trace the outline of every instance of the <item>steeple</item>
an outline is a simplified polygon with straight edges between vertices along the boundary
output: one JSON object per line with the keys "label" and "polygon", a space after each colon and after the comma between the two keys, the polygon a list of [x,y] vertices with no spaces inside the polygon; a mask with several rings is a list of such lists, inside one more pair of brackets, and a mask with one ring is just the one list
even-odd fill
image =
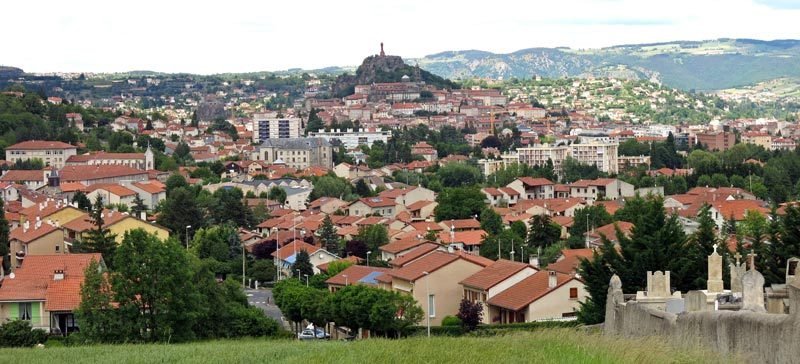
{"label": "steeple", "polygon": [[145,154],[145,170],[151,170],[155,169],[154,166],[154,154],[152,150],[151,149],[150,143],[148,140],[148,146],[144,154]]}
{"label": "steeple", "polygon": [[380,45],[381,49],[380,51],[380,55],[381,57],[385,57],[384,46],[383,42],[381,42]]}

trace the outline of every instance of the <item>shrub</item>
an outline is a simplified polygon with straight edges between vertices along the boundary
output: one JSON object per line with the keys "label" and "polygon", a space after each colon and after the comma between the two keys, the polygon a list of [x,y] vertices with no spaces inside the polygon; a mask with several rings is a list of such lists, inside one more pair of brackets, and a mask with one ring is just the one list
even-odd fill
{"label": "shrub", "polygon": [[272,336],[276,334],[279,330],[279,324],[273,319],[266,316],[258,307],[237,307],[233,312],[234,316],[231,323],[231,331],[238,336],[249,336],[253,337]]}
{"label": "shrub", "polygon": [[38,329],[32,329],[30,322],[22,320],[14,320],[0,326],[0,347],[31,347],[37,344],[44,343],[47,339],[47,334],[44,330]]}
{"label": "shrub", "polygon": [[462,323],[461,319],[457,317],[453,316],[447,316],[443,318],[442,322],[442,326],[460,326]]}

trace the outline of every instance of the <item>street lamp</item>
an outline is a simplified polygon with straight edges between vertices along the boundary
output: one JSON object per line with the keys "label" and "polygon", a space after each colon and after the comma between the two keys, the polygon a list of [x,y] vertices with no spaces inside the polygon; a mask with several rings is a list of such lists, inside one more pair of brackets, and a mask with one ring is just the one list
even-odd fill
{"label": "street lamp", "polygon": [[515,255],[514,247],[514,243],[513,239],[511,239],[511,243],[510,260],[513,261],[514,261],[514,253]]}
{"label": "street lamp", "polygon": [[366,254],[366,264],[367,262],[366,266],[369,267],[369,257],[372,252],[371,251],[367,251]]}
{"label": "street lamp", "polygon": [[349,285],[348,284],[348,275],[343,275],[343,276],[345,280],[345,286]]}
{"label": "street lamp", "polygon": [[300,269],[295,269],[295,271],[297,274],[297,276],[296,276],[299,281],[301,277],[299,276],[301,276],[300,271]]}
{"label": "street lamp", "polygon": [[193,226],[189,225],[186,225],[185,233],[186,237],[186,248],[188,252],[189,246],[189,229]]}
{"label": "street lamp", "polygon": [[307,274],[303,274],[303,276],[305,277],[306,283],[307,288],[309,285],[309,276]]}
{"label": "street lamp", "polygon": [[426,284],[426,288],[427,310],[427,336],[430,337],[430,329],[431,325],[430,321],[431,313],[431,302],[429,288],[429,281],[428,277],[429,273],[430,272],[424,271],[422,273],[425,277]]}

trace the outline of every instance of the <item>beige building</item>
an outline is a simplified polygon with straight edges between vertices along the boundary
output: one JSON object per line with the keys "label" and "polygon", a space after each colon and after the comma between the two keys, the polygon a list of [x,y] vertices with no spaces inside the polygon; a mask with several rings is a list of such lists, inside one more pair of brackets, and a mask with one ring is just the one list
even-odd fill
{"label": "beige building", "polygon": [[304,169],[313,166],[319,166],[327,168],[332,168],[332,147],[326,140],[319,138],[293,138],[289,139],[268,139],[258,146],[254,155],[254,159],[263,161],[273,164],[284,164],[289,167],[299,169]]}
{"label": "beige building", "polygon": [[270,113],[255,113],[253,116],[253,142],[260,143],[268,139],[279,139],[300,138],[301,121],[299,117],[280,118]]}
{"label": "beige building", "polygon": [[19,143],[10,146],[5,149],[6,153],[6,159],[14,163],[25,160],[38,159],[42,160],[45,166],[52,166],[58,168],[62,168],[65,164],[68,158],[77,154],[77,147],[69,144],[58,141],[38,141],[33,140]]}
{"label": "beige building", "polygon": [[[519,163],[524,163],[531,166],[545,166],[550,160],[553,164],[554,173],[561,175],[562,171],[562,163],[568,156],[581,163],[591,165],[596,165],[598,169],[604,172],[614,174],[619,173],[618,147],[618,143],[582,143],[565,146],[536,145],[532,147],[518,148],[516,156]],[[506,154],[502,157],[506,161]],[[514,163],[513,159],[507,163]]]}
{"label": "beige building", "polygon": [[583,283],[574,276],[553,271],[542,270],[524,279],[488,300],[490,322],[505,323],[530,322],[534,321],[560,319],[571,320],[575,318],[581,302],[585,301],[588,295]]}
{"label": "beige building", "polygon": [[488,324],[492,323],[487,301],[502,292],[526,278],[536,273],[537,269],[525,263],[501,259],[460,282],[463,287],[463,298],[473,302],[480,302],[483,307],[483,323]]}
{"label": "beige building", "polygon": [[463,295],[463,290],[459,282],[480,271],[484,266],[474,261],[468,260],[458,255],[439,251],[434,251],[398,269],[392,271],[377,278],[383,288],[389,289],[411,295],[423,310],[425,319],[420,324],[424,325],[429,317],[431,326],[440,326],[443,318],[450,315],[456,315]]}
{"label": "beige building", "polygon": [[530,166],[547,166],[548,161],[552,161],[555,174],[561,174],[562,169],[561,168],[562,163],[566,157],[570,155],[570,150],[568,146],[552,146],[544,144],[531,147],[521,148],[517,148],[518,162],[526,164]]}
{"label": "beige building", "polygon": [[741,142],[743,143],[757,145],[762,147],[766,150],[770,150],[772,145],[772,137],[768,133],[752,132],[746,132],[741,135]]}
{"label": "beige building", "polygon": [[348,214],[352,216],[365,216],[378,214],[384,217],[391,218],[395,216],[399,210],[404,208],[400,205],[398,205],[394,199],[379,197],[372,197],[362,198],[352,203],[348,208]]}
{"label": "beige building", "polygon": [[40,220],[34,222],[26,221],[20,226],[10,232],[9,237],[11,260],[12,269],[21,265],[28,256],[35,255],[41,255],[64,254],[68,250],[65,244],[62,231],[53,223],[45,223]]}

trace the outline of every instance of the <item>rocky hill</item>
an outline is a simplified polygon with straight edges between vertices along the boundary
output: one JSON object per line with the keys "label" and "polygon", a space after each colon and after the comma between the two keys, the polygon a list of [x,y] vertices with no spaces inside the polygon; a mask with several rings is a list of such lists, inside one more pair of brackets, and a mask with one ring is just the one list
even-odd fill
{"label": "rocky hill", "polygon": [[457,84],[451,81],[414,66],[406,64],[400,56],[388,56],[375,55],[367,57],[357,69],[354,75],[346,74],[340,75],[336,80],[332,87],[333,96],[341,97],[353,94],[355,85],[364,84],[391,82],[400,82],[402,77],[406,76],[410,77],[412,81],[422,81],[440,88],[444,88],[451,89],[458,88]]}
{"label": "rocky hill", "polygon": [[504,78],[531,78],[537,76],[548,78],[596,76],[600,77],[611,76],[654,80],[679,89],[715,90],[748,85],[782,77],[800,77],[800,40],[786,40],[764,41],[749,39],[718,39],[706,41],[683,41],[649,44],[624,45],[598,49],[542,48],[532,48],[506,54],[498,54],[475,50],[443,52],[408,61],[437,75],[451,79],[463,79],[479,77]]}
{"label": "rocky hill", "polygon": [[0,79],[12,79],[20,77],[24,75],[24,71],[20,68],[4,66],[0,66]]}

